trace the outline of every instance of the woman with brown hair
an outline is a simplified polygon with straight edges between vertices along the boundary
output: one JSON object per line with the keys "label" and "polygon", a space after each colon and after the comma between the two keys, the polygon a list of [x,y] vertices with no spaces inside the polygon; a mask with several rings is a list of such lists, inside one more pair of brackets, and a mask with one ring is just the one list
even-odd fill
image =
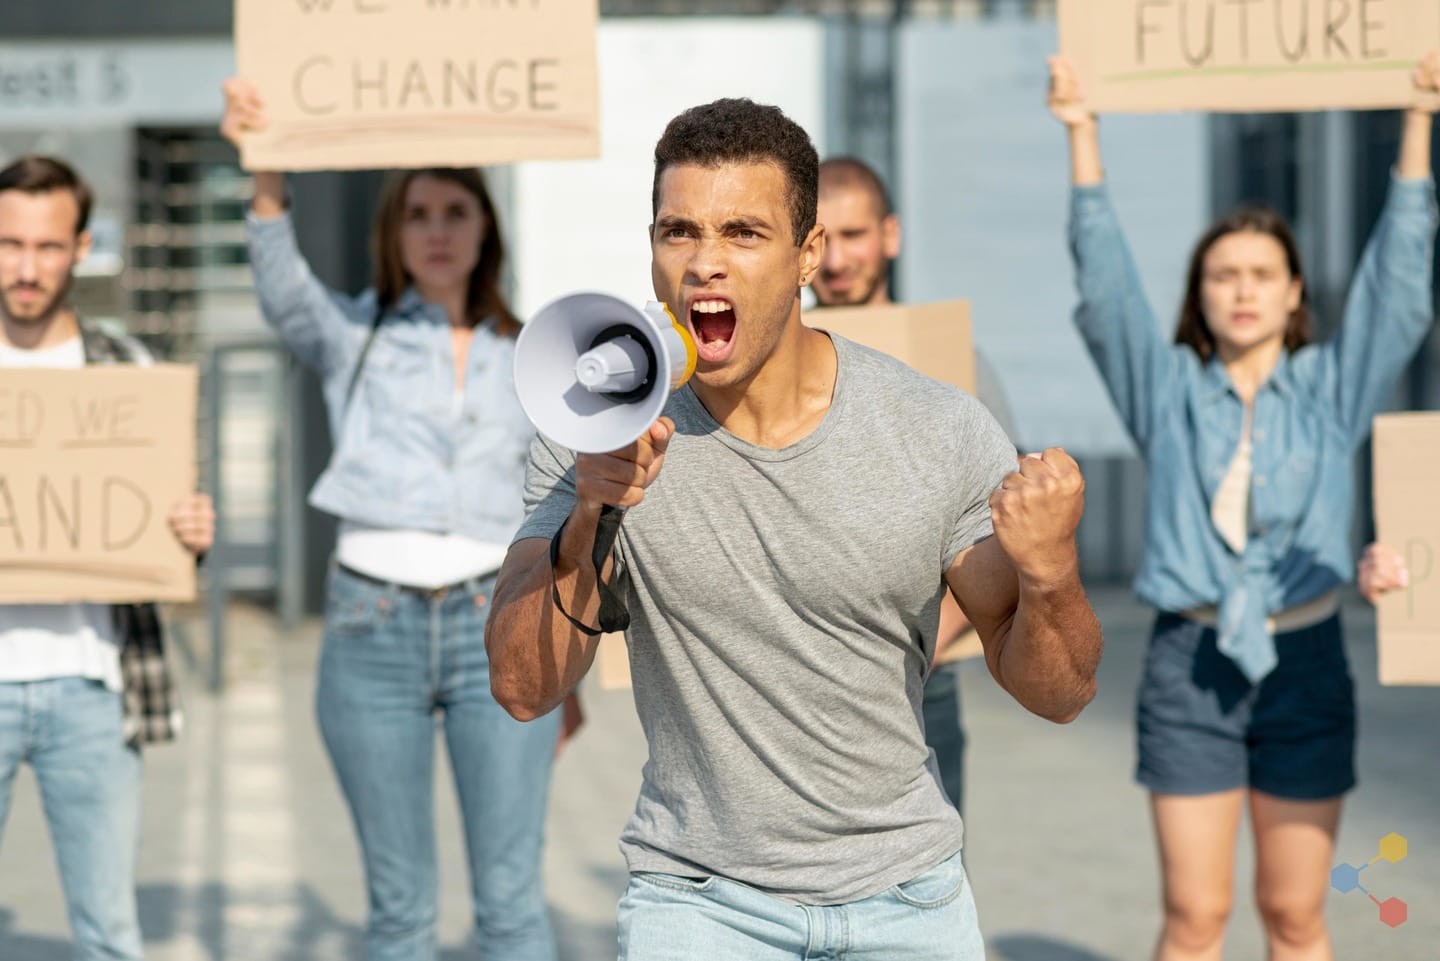
{"label": "woman with brown hair", "polygon": [[[494,577],[523,515],[522,476],[533,431],[514,393],[513,356],[517,324],[500,289],[504,250],[494,205],[478,170],[428,169],[393,173],[385,184],[373,237],[375,286],[354,299],[329,290],[314,277],[298,249],[279,172],[258,172],[246,229],[261,311],[294,353],[321,376],[334,445],[332,459],[309,496],[312,505],[340,518],[339,540],[330,574],[316,708],[322,734],[355,824],[364,859],[369,901],[366,940],[369,961],[430,961],[435,957],[436,865],[432,794],[437,721],[446,741],[465,828],[477,944],[492,961],[554,961],[555,949],[541,884],[540,863],[549,774],[561,713],[525,725],[512,719],[491,695],[484,632]],[[251,84],[230,80],[221,130],[234,143],[265,124],[265,109]]]}
{"label": "woman with brown hair", "polygon": [[1282,218],[1265,210],[1244,210],[1214,224],[1194,250],[1175,344],[1166,344],[1153,317],[1104,186],[1096,120],[1067,61],[1051,60],[1050,110],[1068,129],[1072,167],[1071,241],[1080,296],[1075,322],[1149,470],[1145,550],[1135,592],[1159,611],[1147,655],[1138,704],[1138,780],[1149,790],[1162,870],[1164,924],[1154,956],[1161,961],[1219,958],[1233,897],[1235,845],[1243,808],[1248,807],[1256,841],[1256,894],[1272,961],[1317,961],[1333,957],[1322,911],[1343,795],[1354,786],[1355,707],[1337,611],[1337,589],[1355,573],[1349,540],[1354,453],[1433,323],[1432,259],[1437,220],[1430,157],[1433,93],[1440,89],[1440,54],[1433,54],[1415,69],[1416,106],[1406,112],[1401,149],[1387,203],[1354,278],[1340,331],[1329,343],[1311,344],[1309,301],[1296,244]]}

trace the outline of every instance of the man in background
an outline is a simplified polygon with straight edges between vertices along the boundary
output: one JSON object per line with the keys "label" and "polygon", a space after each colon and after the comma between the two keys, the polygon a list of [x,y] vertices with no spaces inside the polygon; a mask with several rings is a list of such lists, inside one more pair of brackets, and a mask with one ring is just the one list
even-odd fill
{"label": "man in background", "polygon": [[[14,778],[21,763],[29,763],[36,776],[64,890],[77,961],[139,961],[142,955],[134,881],[140,819],[140,743],[173,739],[180,721],[166,670],[158,612],[155,604],[56,604],[0,604],[0,829],[8,813]],[[134,339],[112,337],[84,323],[67,303],[76,268],[91,247],[87,224],[92,198],[90,188],[61,160],[27,155],[0,171],[0,368],[79,368],[88,364],[151,363],[149,353]],[[168,521],[177,539],[197,557],[211,546],[215,518],[209,496],[196,493],[173,508]]]}

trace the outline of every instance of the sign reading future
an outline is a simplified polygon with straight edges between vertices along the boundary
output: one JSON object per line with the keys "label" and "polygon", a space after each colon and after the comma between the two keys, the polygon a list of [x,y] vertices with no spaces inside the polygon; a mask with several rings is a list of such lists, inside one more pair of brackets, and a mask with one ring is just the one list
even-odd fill
{"label": "sign reading future", "polygon": [[195,425],[197,375],[193,367],[166,365],[144,367],[118,366],[78,370],[8,369],[0,386],[0,603],[28,602],[190,600],[195,595],[195,561],[169,529],[169,511],[196,488]]}
{"label": "sign reading future", "polygon": [[1074,62],[1089,103],[1097,112],[1201,110],[1246,112],[1333,109],[1374,109],[1404,107],[1417,98],[1409,74],[1426,52],[1440,45],[1440,4],[1433,0],[1059,0],[1061,52]]}
{"label": "sign reading future", "polygon": [[596,50],[597,0],[236,0],[235,29],[239,74],[257,87],[270,119],[267,130],[246,135],[241,163],[249,170],[284,170],[483,165],[536,159],[585,158],[599,155],[599,131]]}

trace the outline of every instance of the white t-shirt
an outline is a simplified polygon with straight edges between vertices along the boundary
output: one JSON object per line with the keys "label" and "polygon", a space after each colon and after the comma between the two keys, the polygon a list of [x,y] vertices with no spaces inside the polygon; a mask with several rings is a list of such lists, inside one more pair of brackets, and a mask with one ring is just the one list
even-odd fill
{"label": "white t-shirt", "polygon": [[[76,676],[95,679],[117,692],[122,688],[118,643],[109,604],[72,603],[68,604],[0,604],[0,683],[31,681]],[[15,367],[76,368],[84,366],[83,342],[77,337],[50,349],[24,350],[0,343],[0,368]]]}

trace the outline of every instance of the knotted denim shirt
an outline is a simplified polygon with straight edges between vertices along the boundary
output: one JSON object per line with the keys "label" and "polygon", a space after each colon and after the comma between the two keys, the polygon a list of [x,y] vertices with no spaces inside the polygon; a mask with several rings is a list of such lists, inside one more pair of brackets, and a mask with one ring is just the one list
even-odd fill
{"label": "knotted denim shirt", "polygon": [[1158,327],[1104,186],[1073,189],[1070,236],[1080,301],[1074,319],[1119,412],[1148,467],[1144,553],[1134,590],[1143,601],[1162,610],[1178,612],[1216,604],[1219,609],[1219,646],[1254,683],[1270,673],[1277,659],[1266,616],[1316,598],[1351,579],[1354,565],[1348,538],[1354,497],[1353,458],[1433,322],[1432,264],[1437,215],[1433,181],[1396,179],[1353,281],[1340,330],[1332,340],[1285,353],[1254,399],[1250,538],[1242,554],[1234,553],[1211,522],[1211,502],[1240,444],[1245,407],[1218,358],[1203,362],[1191,347],[1169,343]]}
{"label": "knotted denim shirt", "polygon": [[469,354],[460,417],[454,415],[455,376],[450,326],[443,307],[424,302],[412,288],[385,312],[348,404],[349,385],[375,318],[375,293],[369,290],[354,298],[332,291],[316,279],[298,249],[290,216],[262,219],[251,213],[246,219],[248,245],[262,314],[291,350],[321,377],[334,447],[332,458],[310,493],[310,504],[338,517],[378,527],[462,534],[480,541],[507,545],[523,518],[523,476],[533,430],[518,401],[513,378],[514,339],[497,335],[493,319],[476,326]]}

